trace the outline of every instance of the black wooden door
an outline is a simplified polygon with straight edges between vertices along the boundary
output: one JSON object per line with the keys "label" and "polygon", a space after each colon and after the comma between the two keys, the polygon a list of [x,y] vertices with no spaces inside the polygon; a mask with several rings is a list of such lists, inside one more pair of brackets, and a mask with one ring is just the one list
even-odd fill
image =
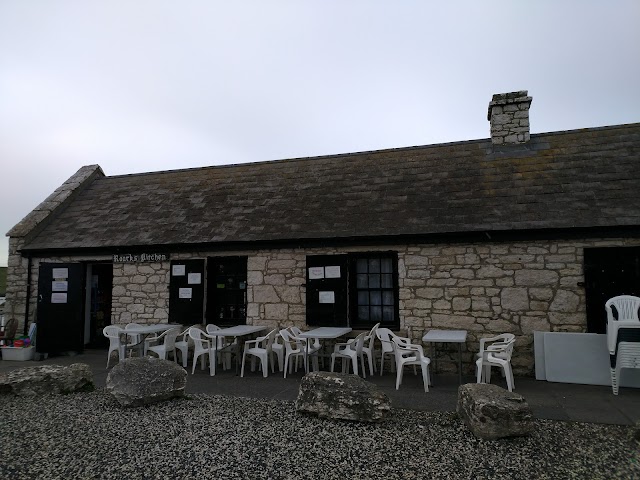
{"label": "black wooden door", "polygon": [[204,284],[205,278],[204,271],[205,259],[196,259],[192,260],[171,260],[170,283],[169,316],[169,322],[190,325],[203,323],[204,301]]}
{"label": "black wooden door", "polygon": [[631,295],[640,296],[640,247],[610,247],[606,248],[586,248],[584,251],[587,323],[589,333],[606,333],[606,317],[605,304],[608,299],[620,295]]}
{"label": "black wooden door", "polygon": [[37,318],[36,351],[40,353],[54,353],[70,351],[82,352],[84,344],[84,265],[77,263],[62,264],[42,263],[39,268]]}
{"label": "black wooden door", "polygon": [[348,255],[319,255],[306,257],[306,308],[307,324],[313,326],[348,326]]}
{"label": "black wooden door", "polygon": [[227,257],[208,257],[208,280],[209,278],[207,297],[207,323],[219,326],[233,326],[246,324],[247,289],[247,256],[229,256]]}

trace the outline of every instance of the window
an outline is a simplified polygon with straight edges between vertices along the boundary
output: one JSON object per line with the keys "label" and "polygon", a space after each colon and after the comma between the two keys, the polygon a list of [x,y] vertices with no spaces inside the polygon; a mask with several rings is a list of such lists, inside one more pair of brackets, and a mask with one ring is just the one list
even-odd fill
{"label": "window", "polygon": [[357,329],[369,329],[376,324],[393,329],[399,329],[398,296],[398,260],[396,252],[373,252],[337,255],[316,255],[307,257],[307,300],[306,304],[307,324],[315,326],[350,326]]}
{"label": "window", "polygon": [[398,291],[397,254],[392,252],[376,252],[364,254],[352,254],[350,261],[350,279],[349,286],[351,310],[350,320],[352,328],[369,328],[378,323],[385,327],[394,328],[399,328],[398,301]]}

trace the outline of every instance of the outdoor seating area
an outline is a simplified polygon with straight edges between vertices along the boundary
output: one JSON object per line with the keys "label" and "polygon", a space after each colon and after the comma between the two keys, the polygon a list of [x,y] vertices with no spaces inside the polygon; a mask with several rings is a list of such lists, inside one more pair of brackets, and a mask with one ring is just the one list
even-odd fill
{"label": "outdoor seating area", "polygon": [[[353,374],[366,378],[379,372],[380,377],[386,371],[394,374],[396,391],[402,385],[405,368],[412,367],[414,376],[420,374],[425,393],[432,384],[432,359],[425,354],[424,346],[377,324],[369,331],[354,333],[348,327],[319,327],[305,332],[294,326],[266,331],[267,327],[246,325],[221,328],[213,324],[186,327],[170,324],[143,325],[127,324],[124,328],[114,325],[104,327],[104,334],[110,341],[107,364],[109,368],[112,353],[116,352],[119,359],[135,356],[151,356],[172,360],[186,368],[191,364],[191,375],[195,374],[198,364],[203,371],[208,365],[210,376],[215,376],[217,371],[235,370],[236,375],[243,377],[248,373],[247,362],[251,372],[258,371],[264,378],[280,372],[285,379],[294,372],[327,370]],[[480,350],[476,357],[476,382],[491,383],[491,367],[500,367],[509,392],[514,390],[514,381],[510,362],[515,342],[515,335],[506,333],[501,335],[480,340]],[[423,338],[423,343],[430,339],[436,342],[450,341],[461,346],[460,338],[466,338],[466,331],[430,330]],[[458,358],[458,369],[463,366]]]}

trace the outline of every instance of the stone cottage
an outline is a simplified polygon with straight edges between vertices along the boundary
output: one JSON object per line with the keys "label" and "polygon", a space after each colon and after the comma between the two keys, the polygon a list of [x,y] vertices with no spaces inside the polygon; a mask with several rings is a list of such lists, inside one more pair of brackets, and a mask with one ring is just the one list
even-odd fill
{"label": "stone cottage", "polygon": [[379,323],[419,341],[427,329],[463,329],[469,331],[464,360],[469,370],[480,337],[512,331],[517,337],[513,366],[519,374],[533,372],[533,331],[604,332],[604,300],[618,293],[640,294],[640,123],[529,135],[530,97],[523,91],[494,96],[489,106],[491,139],[296,159],[107,177],[98,165],[84,166],[9,232],[8,309],[22,324],[37,321],[39,351],[77,350],[100,342],[103,325],[158,322],[281,325],[346,325],[361,331]]}

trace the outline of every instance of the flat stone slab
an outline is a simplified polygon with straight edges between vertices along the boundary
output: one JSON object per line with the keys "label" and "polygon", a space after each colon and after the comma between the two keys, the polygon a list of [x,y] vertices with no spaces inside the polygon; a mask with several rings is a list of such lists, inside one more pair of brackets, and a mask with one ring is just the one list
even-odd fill
{"label": "flat stone slab", "polygon": [[483,439],[492,440],[513,436],[524,436],[530,434],[533,429],[533,416],[530,408],[523,396],[509,391],[496,385],[468,383],[459,387],[458,394],[457,413],[475,436]]}
{"label": "flat stone slab", "polygon": [[107,391],[123,406],[131,407],[147,405],[184,396],[186,385],[187,374],[186,370],[174,362],[151,357],[125,359],[114,366],[108,375],[106,385]]}
{"label": "flat stone slab", "polygon": [[362,422],[382,422],[390,410],[390,402],[387,396],[374,385],[355,375],[329,372],[312,372],[303,377],[296,402],[296,411],[314,415],[323,418],[350,420]]}
{"label": "flat stone slab", "polygon": [[90,391],[94,389],[93,375],[88,364],[77,363],[69,366],[53,365],[20,368],[7,373],[0,374],[0,394],[12,394],[20,396],[33,396],[51,394],[64,394],[82,391]]}

